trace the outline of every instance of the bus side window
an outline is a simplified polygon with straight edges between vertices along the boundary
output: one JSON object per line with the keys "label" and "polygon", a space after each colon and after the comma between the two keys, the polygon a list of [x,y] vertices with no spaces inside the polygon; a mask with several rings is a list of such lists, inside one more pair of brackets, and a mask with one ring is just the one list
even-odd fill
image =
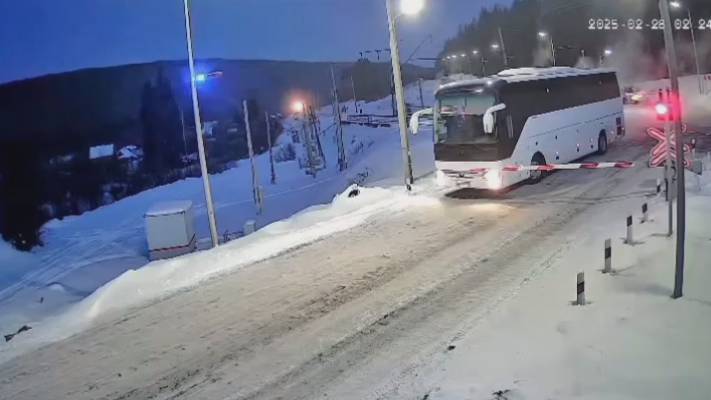
{"label": "bus side window", "polygon": [[507,128],[508,136],[510,139],[514,139],[514,135],[513,122],[512,117],[510,113],[507,113],[506,120],[506,124]]}

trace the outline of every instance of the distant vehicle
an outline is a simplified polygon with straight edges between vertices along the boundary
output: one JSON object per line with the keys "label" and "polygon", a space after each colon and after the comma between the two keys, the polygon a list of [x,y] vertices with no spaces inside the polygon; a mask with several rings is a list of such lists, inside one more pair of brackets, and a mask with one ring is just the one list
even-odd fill
{"label": "distant vehicle", "polygon": [[622,97],[615,72],[610,70],[586,70],[563,67],[548,68],[526,68],[503,71],[494,76],[444,84],[436,91],[436,106],[432,109],[419,111],[411,117],[410,127],[414,134],[419,130],[420,118],[430,114],[434,117],[435,142],[434,147],[438,183],[448,186],[490,189],[500,189],[528,179],[535,184],[542,179],[543,173],[539,171],[502,172],[505,166],[518,165],[541,165],[549,163],[566,163],[595,152],[605,154],[609,144],[624,133]]}
{"label": "distant vehicle", "polygon": [[623,104],[644,104],[648,102],[648,93],[643,90],[638,89],[634,87],[625,87],[623,90],[624,95],[623,96]]}

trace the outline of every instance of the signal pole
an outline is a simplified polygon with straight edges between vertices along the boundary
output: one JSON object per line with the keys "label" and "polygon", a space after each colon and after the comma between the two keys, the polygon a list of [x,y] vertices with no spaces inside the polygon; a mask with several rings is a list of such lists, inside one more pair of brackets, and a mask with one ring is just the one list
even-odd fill
{"label": "signal pole", "polygon": [[659,0],[660,13],[664,21],[664,37],[672,92],[671,96],[673,127],[676,137],[676,150],[677,188],[677,225],[675,279],[672,298],[676,299],[682,297],[683,293],[684,260],[685,240],[685,172],[684,145],[681,118],[681,107],[678,75],[677,56],[673,36],[669,0]]}

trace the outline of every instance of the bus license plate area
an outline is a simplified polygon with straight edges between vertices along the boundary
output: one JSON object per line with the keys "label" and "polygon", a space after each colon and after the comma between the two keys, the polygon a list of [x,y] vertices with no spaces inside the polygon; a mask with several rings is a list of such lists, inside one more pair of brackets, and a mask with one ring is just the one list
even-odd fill
{"label": "bus license plate area", "polygon": [[466,171],[453,171],[444,171],[445,175],[452,185],[458,188],[465,188],[478,187],[485,184],[485,179],[483,174]]}

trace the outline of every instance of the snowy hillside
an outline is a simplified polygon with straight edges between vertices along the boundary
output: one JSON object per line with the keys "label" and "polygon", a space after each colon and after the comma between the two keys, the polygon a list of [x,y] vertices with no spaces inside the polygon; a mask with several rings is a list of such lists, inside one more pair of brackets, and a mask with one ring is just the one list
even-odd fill
{"label": "snowy hillside", "polygon": [[[148,263],[143,222],[143,214],[155,203],[174,200],[189,200],[193,202],[196,216],[196,229],[204,248],[209,242],[209,231],[201,179],[187,179],[146,191],[82,215],[48,222],[43,229],[44,245],[29,254],[17,252],[4,242],[0,243],[0,263],[3,267],[3,275],[0,281],[0,332],[10,332],[27,323],[33,324],[49,316],[60,313],[127,271],[138,269]],[[240,160],[237,167],[212,177],[218,227],[221,240],[238,236],[246,220],[256,220],[258,229],[287,218],[311,206],[330,203],[336,195],[355,182],[368,186],[377,181],[379,186],[400,185],[403,179],[398,126],[375,128],[352,125],[344,127],[344,135],[348,150],[349,168],[342,173],[338,171],[334,129],[327,130],[321,139],[326,160],[326,168],[313,177],[306,175],[295,160],[276,164],[277,183],[270,183],[268,154],[257,156],[257,168],[265,196],[264,211],[258,216],[252,198],[250,160]],[[310,210],[266,230],[284,235],[292,228],[297,232],[312,224],[349,214],[353,211],[350,207],[334,203],[331,210],[319,208]],[[230,253],[229,260],[208,266],[204,270],[187,273],[190,277],[162,289],[177,288],[224,269],[254,261],[256,254]],[[433,168],[432,135],[422,134],[413,138],[413,151],[416,176],[427,174]],[[264,257],[328,234],[328,229],[316,234],[302,235],[295,233],[275,244],[271,242],[260,254]],[[361,105],[365,113],[387,114],[390,109],[390,98]],[[290,118],[285,121],[285,132],[278,145],[285,146],[292,142],[288,130],[299,127],[300,122]],[[325,107],[318,112],[322,128],[333,125],[332,107]],[[407,87],[406,94],[408,103],[419,104],[421,99],[417,84]],[[427,105],[432,103],[436,82],[428,81],[423,84],[424,99]],[[159,294],[160,289],[145,292],[140,296],[124,296],[130,303]],[[143,277],[144,270],[126,273],[119,282],[136,281],[131,277]],[[369,198],[387,201],[392,198],[392,194]],[[246,240],[250,242],[269,233],[262,233]],[[348,225],[335,224],[336,229],[347,229]],[[343,104],[352,108],[352,102]],[[298,149],[300,144],[291,143]]]}

